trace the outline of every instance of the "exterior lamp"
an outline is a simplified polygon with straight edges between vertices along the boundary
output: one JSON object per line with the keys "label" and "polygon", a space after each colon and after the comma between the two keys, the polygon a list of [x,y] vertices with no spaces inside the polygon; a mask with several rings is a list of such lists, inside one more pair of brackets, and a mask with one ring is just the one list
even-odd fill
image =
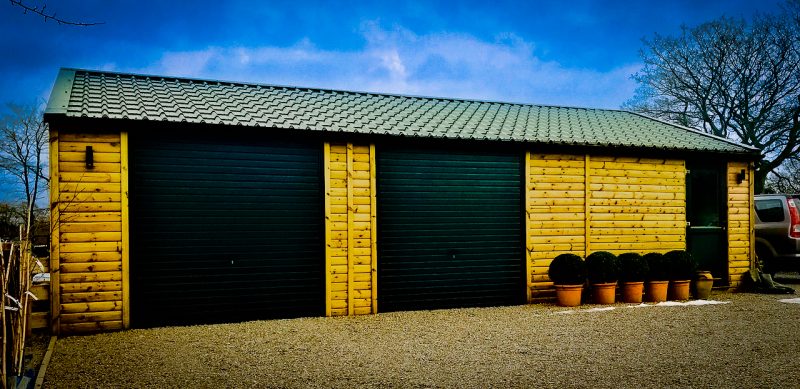
{"label": "exterior lamp", "polygon": [[94,165],[93,154],[93,150],[92,146],[86,146],[85,153],[85,164],[87,169],[93,169]]}
{"label": "exterior lamp", "polygon": [[736,178],[737,184],[741,184],[744,180],[746,176],[746,172],[743,168],[736,176]]}

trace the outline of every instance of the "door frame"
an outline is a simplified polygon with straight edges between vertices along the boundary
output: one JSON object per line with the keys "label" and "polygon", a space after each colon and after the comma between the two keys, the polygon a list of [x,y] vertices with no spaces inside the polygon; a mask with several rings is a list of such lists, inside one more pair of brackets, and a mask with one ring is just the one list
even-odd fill
{"label": "door frame", "polygon": [[[713,277],[718,280],[718,286],[727,286],[729,283],[729,271],[728,267],[729,259],[729,251],[728,224],[729,220],[728,207],[727,163],[724,161],[714,161],[707,159],[687,159],[686,164],[686,250],[688,253],[693,242],[692,226],[690,223],[690,216],[693,212],[695,203],[692,197],[692,182],[691,175],[693,171],[700,170],[717,170],[719,179],[718,186],[719,199],[718,210],[720,219],[719,224],[725,239],[720,239],[718,250],[724,260],[724,274],[716,274],[720,271],[712,272]],[[720,258],[720,263],[716,264],[722,269],[722,261]]]}

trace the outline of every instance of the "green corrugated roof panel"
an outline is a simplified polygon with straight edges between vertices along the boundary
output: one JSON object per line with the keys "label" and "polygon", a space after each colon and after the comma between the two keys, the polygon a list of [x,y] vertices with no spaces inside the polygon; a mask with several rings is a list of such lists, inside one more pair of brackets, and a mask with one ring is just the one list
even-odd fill
{"label": "green corrugated roof panel", "polygon": [[61,69],[46,110],[46,116],[59,115],[75,118],[122,119],[168,122],[203,123],[241,126],[392,135],[401,136],[510,141],[564,145],[605,146],[750,154],[758,154],[756,149],[728,140],[626,111],[564,107],[394,95],[227,82],[70,69]]}

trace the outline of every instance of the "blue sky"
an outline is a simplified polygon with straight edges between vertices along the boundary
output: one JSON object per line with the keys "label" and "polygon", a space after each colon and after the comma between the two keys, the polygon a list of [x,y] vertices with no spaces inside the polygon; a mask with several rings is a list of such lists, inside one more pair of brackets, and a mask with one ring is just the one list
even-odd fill
{"label": "blue sky", "polygon": [[[640,68],[641,38],[655,34],[678,34],[681,23],[691,26],[723,16],[751,18],[756,12],[775,12],[781,3],[777,0],[681,1],[590,1],[586,0],[513,2],[499,1],[384,1],[378,2],[318,1],[116,1],[110,0],[60,1],[22,0],[29,5],[41,6],[65,19],[106,24],[90,27],[74,27],[48,22],[5,1],[0,1],[0,112],[7,103],[30,104],[47,100],[59,67],[70,67],[275,84],[419,95],[605,108],[617,108],[633,94],[636,85],[629,77]],[[7,181],[0,179],[0,201],[14,196]]]}
{"label": "blue sky", "polygon": [[[469,2],[399,1],[368,2],[296,1],[285,2],[211,1],[88,1],[47,1],[47,10],[67,19],[106,22],[96,27],[73,27],[47,22],[6,2],[0,3],[0,48],[5,58],[0,64],[0,102],[30,103],[39,98],[46,100],[59,66],[278,84],[535,103],[615,108],[632,95],[635,85],[629,77],[640,67],[641,38],[656,33],[675,34],[682,23],[693,25],[724,15],[749,18],[756,12],[776,11],[779,2],[771,0],[691,1],[544,1],[518,2],[490,1]],[[39,5],[43,2],[28,0],[28,4]]]}

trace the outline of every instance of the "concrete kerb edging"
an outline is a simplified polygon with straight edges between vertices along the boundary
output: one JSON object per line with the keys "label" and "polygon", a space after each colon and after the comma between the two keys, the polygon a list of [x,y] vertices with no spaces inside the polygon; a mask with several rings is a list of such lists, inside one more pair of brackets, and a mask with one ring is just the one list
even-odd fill
{"label": "concrete kerb edging", "polygon": [[40,367],[37,373],[34,389],[38,389],[42,388],[47,368],[53,352],[56,343],[57,337],[55,335],[51,337],[48,348],[44,356]]}

